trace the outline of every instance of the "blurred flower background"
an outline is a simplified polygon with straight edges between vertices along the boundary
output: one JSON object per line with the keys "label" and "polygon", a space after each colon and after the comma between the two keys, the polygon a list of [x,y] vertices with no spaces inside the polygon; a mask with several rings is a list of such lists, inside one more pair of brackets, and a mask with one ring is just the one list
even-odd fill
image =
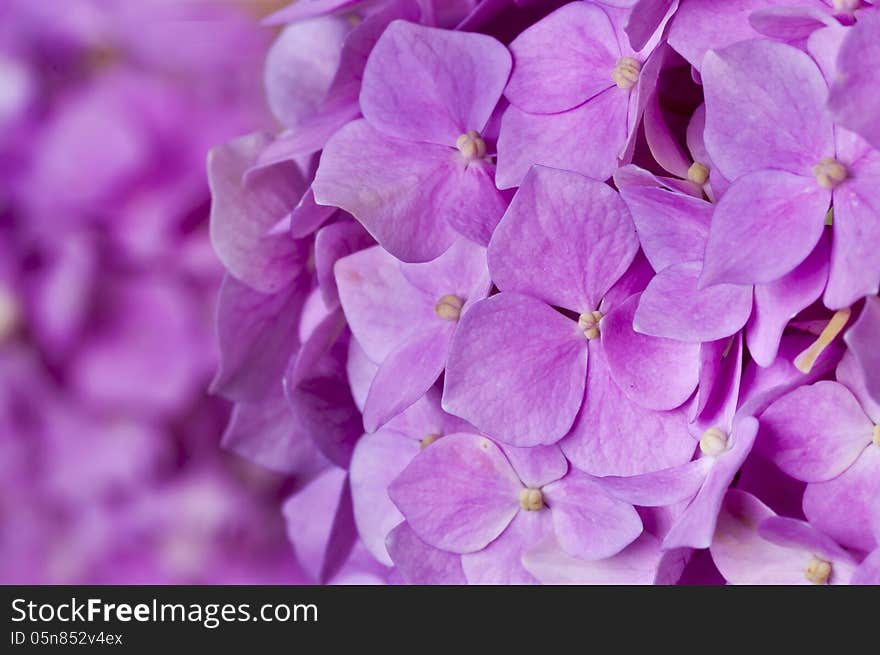
{"label": "blurred flower background", "polygon": [[257,21],[278,3],[251,0],[0,0],[0,583],[293,583],[305,581],[287,540],[279,506],[291,483],[217,448],[230,413],[227,402],[206,392],[217,363],[213,311],[222,270],[211,249],[208,232],[209,198],[204,161],[210,146],[272,122],[260,89],[262,63],[273,34]]}

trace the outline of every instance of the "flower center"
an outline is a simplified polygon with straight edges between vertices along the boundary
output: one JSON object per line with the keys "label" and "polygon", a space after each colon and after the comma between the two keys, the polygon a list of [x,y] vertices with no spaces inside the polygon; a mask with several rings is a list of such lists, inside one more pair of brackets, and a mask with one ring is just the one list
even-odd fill
{"label": "flower center", "polygon": [[809,373],[820,355],[833,341],[846,325],[852,311],[848,308],[836,311],[816,340],[806,349],[796,357],[794,361],[795,367],[803,373]]}
{"label": "flower center", "polygon": [[617,62],[611,73],[611,78],[619,88],[629,90],[637,83],[641,67],[640,62],[632,57],[621,57]]}
{"label": "flower center", "polygon": [[423,450],[432,444],[439,439],[441,435],[432,433],[425,436],[420,442],[419,446],[420,450]]}
{"label": "flower center", "polygon": [[529,488],[525,488],[520,491],[519,498],[520,506],[523,510],[530,511],[538,511],[544,507],[542,491],[539,489]]}
{"label": "flower center", "polygon": [[600,332],[599,325],[601,320],[604,316],[602,312],[596,311],[582,313],[579,317],[578,322],[579,329],[583,331],[584,336],[589,340],[592,340],[600,336]]}
{"label": "flower center", "polygon": [[458,321],[460,317],[462,308],[464,303],[462,299],[455,295],[451,294],[447,294],[440,298],[434,308],[435,314],[442,319],[454,322]]}
{"label": "flower center", "polygon": [[818,585],[823,585],[827,583],[832,573],[832,567],[831,563],[818,557],[814,557],[807,566],[804,573],[807,580],[812,583]]}
{"label": "flower center", "polygon": [[813,172],[819,185],[823,188],[831,190],[847,179],[848,174],[846,166],[834,158],[826,157],[820,160],[813,168]]}
{"label": "flower center", "polygon": [[11,291],[0,285],[0,343],[11,337],[19,324],[20,316],[20,308],[15,296]]}
{"label": "flower center", "polygon": [[874,425],[873,432],[872,441],[874,445],[880,446],[880,424]]}
{"label": "flower center", "polygon": [[688,180],[698,185],[702,185],[707,181],[709,174],[709,169],[704,165],[698,162],[694,162],[689,168],[687,172],[687,176]]}
{"label": "flower center", "polygon": [[485,142],[479,133],[474,130],[471,130],[459,136],[456,141],[456,146],[466,161],[470,162],[485,157],[487,151]]}
{"label": "flower center", "polygon": [[728,436],[724,431],[717,427],[713,427],[704,432],[699,442],[700,451],[709,456],[717,456],[727,450],[728,442]]}

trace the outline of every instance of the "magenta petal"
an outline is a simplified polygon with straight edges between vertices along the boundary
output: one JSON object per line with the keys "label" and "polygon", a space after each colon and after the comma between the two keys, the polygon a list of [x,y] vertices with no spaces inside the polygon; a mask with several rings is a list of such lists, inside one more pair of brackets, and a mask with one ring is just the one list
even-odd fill
{"label": "magenta petal", "polygon": [[496,187],[494,179],[494,166],[484,161],[473,162],[466,166],[454,166],[451,173],[452,179],[447,183],[442,191],[446,196],[443,208],[445,217],[449,224],[455,231],[474,242],[483,246],[488,245],[492,235],[507,206],[504,196]]}
{"label": "magenta petal", "polygon": [[691,499],[699,492],[713,463],[710,458],[700,458],[678,466],[629,477],[611,476],[596,479],[598,484],[611,495],[634,505],[650,507],[664,507]]}
{"label": "magenta petal", "polygon": [[267,53],[264,74],[264,82],[268,104],[276,118],[287,127],[296,127],[302,120],[315,114],[329,87],[339,65],[343,42],[352,25],[348,21],[340,17],[325,17],[314,20],[287,26],[276,39]]}
{"label": "magenta petal", "polygon": [[568,463],[565,457],[557,445],[543,446],[536,446],[528,448],[522,448],[501,444],[501,447],[521,481],[528,487],[538,489],[564,476],[568,470]]}
{"label": "magenta petal", "polygon": [[239,403],[235,405],[229,422],[221,441],[223,447],[268,469],[291,475],[310,475],[329,464],[317,448],[311,434],[300,426],[279,384],[276,390],[269,398],[257,403]]}
{"label": "magenta petal", "polygon": [[443,402],[443,409],[467,420],[481,430],[506,443],[517,446],[529,446],[554,443],[568,431],[582,401],[587,367],[587,342],[577,324],[538,300],[512,293],[501,293],[476,303],[462,318],[454,337],[447,364]]}
{"label": "magenta petal", "polygon": [[633,321],[640,296],[636,293],[601,320],[602,341],[611,376],[623,392],[632,400],[647,408],[659,410],[673,409],[681,405],[691,396],[698,382],[700,367],[700,344],[649,336],[633,331]]}
{"label": "magenta petal", "polygon": [[512,105],[504,113],[498,143],[498,155],[496,182],[498,188],[504,189],[519,186],[532,165],[540,165],[577,172],[597,180],[607,180],[616,168],[619,156],[627,137],[626,123],[628,107],[628,93],[614,86],[575,108],[558,114],[529,114]]}
{"label": "magenta petal", "polygon": [[437,299],[411,285],[402,272],[402,264],[391,255],[380,247],[376,246],[339,259],[335,266],[335,273],[341,304],[353,333],[373,363],[381,364],[397,346],[424,330],[424,326],[442,322],[435,316],[434,307]]}
{"label": "magenta petal", "polygon": [[877,334],[880,334],[880,297],[874,296],[866,299],[864,307],[859,317],[843,337],[860,366],[864,379],[865,389],[874,402],[880,403],[880,350],[876,345]]}
{"label": "magenta petal", "polygon": [[338,291],[334,274],[334,265],[339,259],[369,247],[373,242],[364,229],[357,222],[346,220],[320,228],[315,238],[314,247],[315,270],[324,303],[329,307],[335,306],[339,301]]}
{"label": "magenta petal", "polygon": [[522,556],[523,566],[542,583],[555,585],[566,584],[582,585],[591,584],[611,585],[630,584],[648,585],[653,583],[662,556],[659,541],[649,533],[643,533],[638,538],[620,552],[609,558],[598,560],[586,560],[574,557],[562,549],[554,535],[550,534]]}
{"label": "magenta petal", "polygon": [[555,113],[573,108],[612,86],[611,72],[621,54],[615,33],[607,14],[597,5],[586,3],[569,3],[524,31],[509,45],[515,61],[514,71],[505,90],[505,96],[521,110],[534,113]]}
{"label": "magenta petal", "polygon": [[372,125],[385,134],[399,138],[454,146],[458,137],[469,130],[482,131],[503,91],[511,69],[511,57],[506,48],[494,38],[482,34],[436,29],[398,20],[391,23],[374,46],[364,71],[360,100],[363,114]]}
{"label": "magenta petal", "polygon": [[388,496],[388,486],[406,467],[419,452],[419,442],[388,431],[380,431],[374,434],[364,436],[356,446],[351,460],[350,477],[355,522],[360,536],[370,553],[379,561],[390,566],[393,562],[386,549],[386,538],[391,530],[404,519]]}
{"label": "magenta petal", "polygon": [[537,580],[524,568],[522,562],[524,553],[543,540],[553,530],[550,513],[546,510],[532,512],[520,511],[502,534],[485,548],[477,552],[461,555],[462,567],[470,585],[516,585],[537,584]]}
{"label": "magenta petal", "polygon": [[257,133],[242,137],[212,150],[208,157],[208,175],[212,196],[212,204],[210,224],[212,244],[218,256],[230,273],[256,290],[271,294],[282,289],[305,264],[308,257],[307,243],[295,241],[285,231],[273,232],[273,228],[295,207],[304,186],[299,170],[293,162],[286,162],[245,174],[269,139],[267,135]]}
{"label": "magenta petal", "polygon": [[828,12],[818,8],[809,6],[795,7],[780,6],[776,7],[771,6],[757,11],[751,14],[749,21],[752,27],[761,34],[780,41],[795,42],[806,38],[815,31],[835,22]]}
{"label": "magenta petal", "polygon": [[824,300],[827,307],[834,309],[847,307],[863,297],[877,294],[880,283],[880,262],[877,253],[880,249],[880,225],[877,220],[880,205],[880,153],[872,150],[851,167],[853,178],[834,190],[833,198],[833,240],[829,278]]}
{"label": "magenta petal", "polygon": [[[595,310],[604,295],[626,270],[639,248],[635,230],[625,204],[609,186],[572,172],[536,166],[527,175],[493,236],[488,255],[492,279],[501,290],[520,292],[580,313]],[[541,253],[540,261],[535,260],[535,252]]]}
{"label": "magenta petal", "polygon": [[420,539],[405,521],[390,532],[386,544],[387,550],[396,567],[401,573],[406,583],[418,585],[462,585],[467,583],[461,565],[461,556],[429,546]]}
{"label": "magenta petal", "polygon": [[672,266],[660,272],[650,283],[642,294],[634,318],[633,326],[635,330],[644,334],[697,343],[719,339],[734,334],[747,322],[752,308],[752,287],[743,285],[731,284],[718,284],[700,289],[698,284],[702,268],[700,262],[687,262]]}
{"label": "magenta petal", "polygon": [[447,183],[451,180],[457,154],[452,148],[430,144],[416,144],[379,133],[364,120],[355,120],[339,130],[325,145],[312,187],[318,203],[342,208],[358,219],[379,243],[397,257],[406,261],[427,261],[435,258],[448,248],[454,240],[455,233],[446,221],[449,201]]}
{"label": "magenta petal", "polygon": [[761,452],[775,463],[786,473],[797,479],[808,482],[821,482],[836,477],[849,468],[871,442],[873,422],[867,417],[856,399],[847,388],[837,382],[821,381],[812,385],[801,387],[777,400],[761,416]]}
{"label": "magenta petal", "polygon": [[447,354],[454,329],[454,324],[446,324],[414,336],[392,351],[382,363],[371,385],[364,408],[364,426],[367,432],[372,432],[399,414],[424,394],[434,384],[446,364]]}
{"label": "magenta petal", "polygon": [[741,332],[731,338],[701,344],[701,367],[698,402],[693,406],[691,421],[692,433],[699,434],[708,429],[714,427],[731,425],[740,399],[740,394],[743,364],[743,341]]}
{"label": "magenta petal", "polygon": [[827,86],[817,66],[807,54],[791,46],[767,40],[754,40],[733,45],[720,51],[710,51],[705,57],[701,71],[705,92],[706,116],[705,141],[713,162],[729,180],[733,180],[745,174],[761,170],[773,169],[804,175],[811,175],[812,168],[820,159],[833,153],[833,137],[831,123],[824,106],[828,93]]}
{"label": "magenta petal", "polygon": [[854,573],[850,583],[854,585],[880,585],[880,549],[876,549],[866,557],[858,567]]}
{"label": "magenta petal", "polygon": [[336,207],[316,204],[311,186],[303,195],[299,202],[290,214],[291,236],[297,239],[305,238],[313,233],[336,213]]}
{"label": "magenta petal", "polygon": [[790,273],[773,282],[756,286],[755,291],[753,312],[746,328],[747,341],[750,353],[755,361],[762,366],[769,366],[775,359],[783,332],[790,320],[820,297],[827,281],[828,271],[828,239],[822,239],[817,247],[809,257]]}
{"label": "magenta petal", "polygon": [[288,535],[300,564],[319,583],[323,583],[337,572],[344,562],[357,538],[357,533],[354,525],[350,492],[346,471],[332,466],[309,481],[285,502],[282,510],[286,521]]}
{"label": "magenta petal", "polygon": [[420,453],[394,481],[388,488],[389,495],[417,535],[430,545],[446,550],[463,553],[482,549],[504,531],[519,511],[519,493],[523,486],[499,448],[487,438],[460,433],[443,437]]}
{"label": "magenta petal", "polygon": [[856,25],[849,30],[837,58],[838,79],[833,83],[829,99],[829,107],[837,123],[860,134],[876,148],[880,148],[880,126],[875,117],[880,114],[880,97],[876,92],[876,80],[874,73],[880,66],[880,15],[875,11],[865,11],[860,14]]}
{"label": "magenta petal", "polygon": [[717,205],[713,218],[706,250],[701,285],[724,283],[750,284],[771,282],[790,272],[812,252],[822,235],[830,194],[816,183],[815,179],[778,170],[766,170],[743,176],[731,185]]}
{"label": "magenta petal", "polygon": [[277,293],[268,295],[256,291],[227,275],[221,287],[217,308],[217,327],[220,352],[220,363],[217,375],[212,383],[212,390],[234,400],[243,401],[264,399],[274,385],[280,385],[289,360],[299,344],[297,333],[301,312],[308,292],[306,279],[299,278],[287,288]]}
{"label": "magenta petal", "polygon": [[878,546],[878,542],[871,525],[872,513],[876,511],[877,499],[880,495],[880,448],[872,446],[867,448],[851,467],[838,477],[826,482],[809,484],[804,495],[803,507],[806,517],[814,527],[830,536],[843,546],[868,552]]}
{"label": "magenta petal", "polygon": [[276,25],[295,22],[317,17],[327,14],[343,11],[363,1],[361,0],[298,0],[285,7],[274,12],[263,20],[264,25]]}
{"label": "magenta petal", "polygon": [[774,517],[773,511],[751,494],[733,489],[727,492],[717,523],[714,537],[711,546],[712,559],[729,584],[809,584],[803,573],[811,558],[796,551],[776,545],[760,537],[756,529],[761,521]]}
{"label": "magenta petal", "polygon": [[690,261],[702,260],[708,236],[714,206],[703,200],[657,187],[628,185],[621,187],[621,195],[631,212],[642,248],[655,271],[660,272],[672,265]]}
{"label": "magenta petal", "polygon": [[611,378],[602,344],[594,340],[589,347],[590,362],[583,406],[570,432],[560,444],[564,452],[574,466],[590,474],[598,476],[617,475],[635,475],[678,465],[689,460],[694,450],[694,443],[687,430],[685,412],[681,409],[661,412],[648,410],[630,400]]}
{"label": "magenta petal", "polygon": [[596,481],[578,471],[571,471],[567,476],[544,487],[542,491],[550,508],[555,533],[561,547],[571,555],[585,559],[602,559],[618,553],[642,533],[642,522],[632,505],[609,496]]}
{"label": "magenta petal", "polygon": [[730,438],[733,443],[729,451],[723,453],[717,457],[710,470],[702,487],[694,500],[687,508],[667,534],[663,541],[663,548],[689,547],[696,548],[706,548],[710,546],[725,493],[751,450],[758,430],[758,422],[752,417],[745,417],[736,421]]}
{"label": "magenta petal", "polygon": [[806,551],[816,556],[822,556],[831,560],[841,560],[846,563],[852,564],[852,556],[837,544],[834,540],[818,531],[807,522],[786,517],[774,516],[764,519],[758,526],[758,532],[760,536],[770,542],[780,546]]}

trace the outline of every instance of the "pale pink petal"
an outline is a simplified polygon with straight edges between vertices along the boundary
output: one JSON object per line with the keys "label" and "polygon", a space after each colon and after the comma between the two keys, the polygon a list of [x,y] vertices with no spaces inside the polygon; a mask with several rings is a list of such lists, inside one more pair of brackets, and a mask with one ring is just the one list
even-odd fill
{"label": "pale pink petal", "polygon": [[[625,204],[609,186],[573,172],[536,166],[527,175],[493,236],[488,255],[492,279],[501,290],[520,292],[580,313],[594,311],[605,294],[627,269],[639,247],[635,229]],[[535,262],[535,253],[541,253],[539,262]]]}
{"label": "pale pink petal", "polygon": [[395,565],[401,573],[406,583],[418,585],[462,585],[467,583],[462,568],[460,555],[434,548],[420,540],[408,524],[404,521],[389,533],[386,546]]}
{"label": "pale pink petal", "polygon": [[469,584],[476,585],[516,585],[537,584],[537,580],[522,566],[523,555],[553,531],[549,510],[544,509],[536,512],[520,511],[502,534],[485,548],[479,551],[462,555],[462,567]]}
{"label": "pale pink petal", "polygon": [[418,536],[432,546],[460,553],[470,552],[482,549],[504,531],[519,511],[519,492],[524,487],[499,448],[487,438],[460,433],[443,437],[421,452],[394,481],[388,488],[389,496]]}
{"label": "pale pink petal", "polygon": [[511,55],[500,42],[487,35],[438,29],[398,20],[391,23],[375,45],[365,67],[360,99],[363,114],[374,127],[385,134],[404,139],[454,146],[458,137],[469,130],[481,131],[487,122],[507,82],[511,67]]}
{"label": "pale pink petal", "polygon": [[575,322],[537,300],[519,294],[501,293],[475,304],[459,323],[448,358],[442,407],[447,411],[461,417],[502,442],[517,446],[529,446],[554,443],[568,431],[582,402],[587,365],[587,341]]}

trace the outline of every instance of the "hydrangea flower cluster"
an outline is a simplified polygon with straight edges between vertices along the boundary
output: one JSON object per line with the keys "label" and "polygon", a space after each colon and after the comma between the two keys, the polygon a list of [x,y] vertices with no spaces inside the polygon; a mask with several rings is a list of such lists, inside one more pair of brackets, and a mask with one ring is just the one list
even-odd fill
{"label": "hydrangea flower cluster", "polygon": [[266,59],[264,83],[280,131],[244,136],[215,148],[209,157],[214,248],[227,269],[217,310],[221,363],[213,389],[236,403],[224,444],[236,452],[299,481],[283,509],[299,560],[315,581],[438,584],[627,583],[833,584],[880,583],[880,20],[875,4],[860,0],[299,0],[269,17],[268,24],[284,26]]}
{"label": "hydrangea flower cluster", "polygon": [[0,582],[29,584],[302,582],[304,578],[291,554],[277,506],[284,482],[219,451],[217,441],[229,414],[227,403],[204,393],[218,361],[213,348],[212,311],[222,271],[211,252],[208,224],[210,195],[204,176],[204,158],[211,145],[263,121],[266,111],[253,73],[258,73],[269,41],[251,17],[228,5],[156,0],[120,3],[101,0],[5,0],[0,3],[0,522]]}

